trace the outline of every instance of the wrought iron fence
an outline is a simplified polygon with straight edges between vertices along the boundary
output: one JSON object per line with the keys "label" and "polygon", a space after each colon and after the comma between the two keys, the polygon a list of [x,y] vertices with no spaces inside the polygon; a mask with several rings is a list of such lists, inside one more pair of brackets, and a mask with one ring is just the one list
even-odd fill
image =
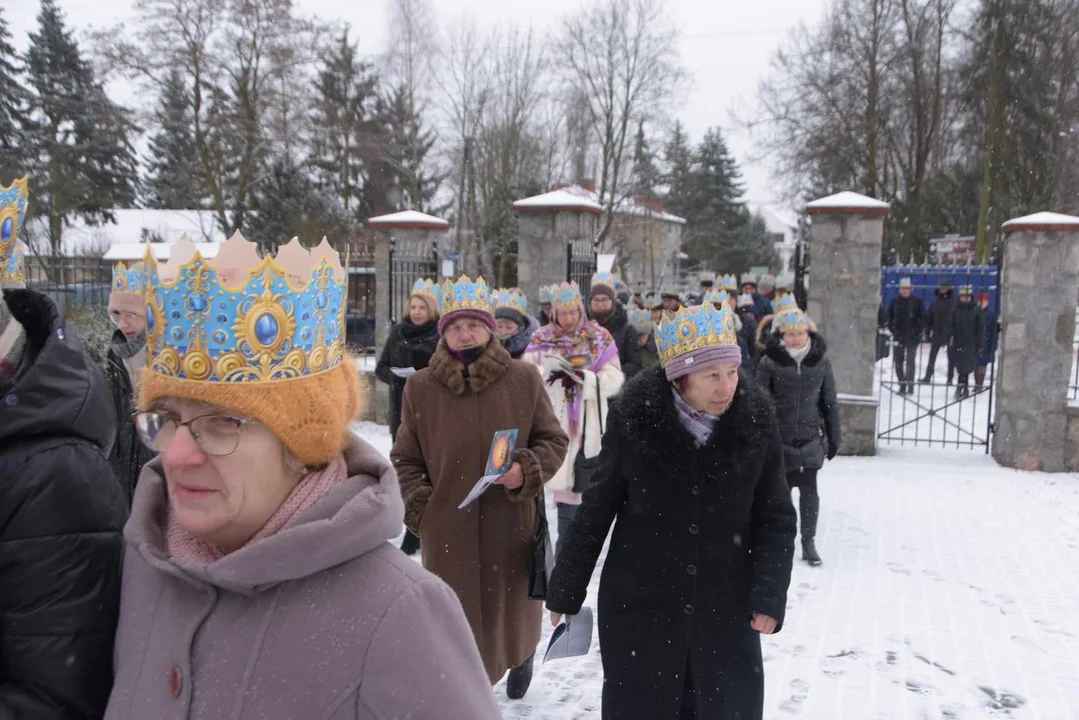
{"label": "wrought iron fence", "polygon": [[388,308],[390,324],[395,323],[407,313],[408,297],[414,282],[422,277],[438,281],[439,257],[436,248],[422,246],[417,243],[401,243],[395,238],[391,238],[389,246]]}
{"label": "wrought iron fence", "polygon": [[112,263],[102,258],[30,255],[27,259],[26,274],[26,286],[47,295],[57,304],[62,313],[70,309],[89,307],[106,309],[111,288]]}
{"label": "wrought iron fence", "polygon": [[579,239],[566,242],[566,253],[567,283],[576,281],[583,295],[587,297],[590,287],[592,277],[596,270],[596,253],[591,241],[587,239]]}

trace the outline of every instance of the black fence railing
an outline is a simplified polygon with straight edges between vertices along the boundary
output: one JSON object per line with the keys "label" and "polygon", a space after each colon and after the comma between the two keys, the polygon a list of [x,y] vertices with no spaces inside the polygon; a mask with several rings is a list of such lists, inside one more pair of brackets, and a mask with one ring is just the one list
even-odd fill
{"label": "black fence railing", "polygon": [[590,289],[592,277],[596,270],[596,252],[590,240],[580,239],[566,242],[566,276],[567,282],[577,282],[583,296],[587,297]]}
{"label": "black fence railing", "polygon": [[47,295],[55,302],[62,312],[72,309],[89,307],[103,309],[107,307],[111,284],[113,263],[102,258],[29,255],[26,261],[26,283],[28,287]]}
{"label": "black fence railing", "polygon": [[416,279],[429,278],[438,282],[439,258],[436,248],[408,247],[400,245],[397,239],[391,239],[389,247],[388,302],[389,319],[392,324],[398,322],[407,312],[409,294]]}

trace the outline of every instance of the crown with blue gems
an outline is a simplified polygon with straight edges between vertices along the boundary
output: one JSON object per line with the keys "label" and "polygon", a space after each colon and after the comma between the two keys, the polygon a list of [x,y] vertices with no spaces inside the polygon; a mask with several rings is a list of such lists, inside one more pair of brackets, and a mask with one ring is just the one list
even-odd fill
{"label": "crown with blue gems", "polygon": [[660,293],[662,298],[669,297],[681,300],[681,296],[677,288],[673,284],[669,283],[662,286]]}
{"label": "crown with blue gems", "polygon": [[122,261],[113,266],[111,290],[113,292],[144,295],[147,285],[147,273],[144,261],[139,261],[128,267]]}
{"label": "crown with blue gems", "polygon": [[0,288],[18,288],[25,287],[26,277],[25,271],[26,265],[26,245],[17,241],[8,257],[0,263]]}
{"label": "crown with blue gems", "polygon": [[777,314],[799,310],[800,310],[793,295],[786,295],[772,303],[774,312]]}
{"label": "crown with blue gems", "polygon": [[794,330],[810,330],[809,318],[797,305],[793,296],[788,295],[773,303],[775,310],[775,316],[773,320],[773,328],[775,332],[780,334]]}
{"label": "crown with blue gems", "polygon": [[9,187],[0,185],[0,266],[7,268],[9,260],[14,253],[20,230],[24,221],[28,206],[28,179],[24,177],[14,180]]}
{"label": "crown with blue gems", "polygon": [[237,232],[222,245],[214,260],[204,259],[189,240],[182,239],[172,246],[170,262],[160,266],[148,250],[146,262],[147,289],[146,293],[148,372],[169,378],[204,383],[265,383],[317,375],[335,368],[345,360],[345,303],[347,278],[337,253],[324,241],[310,253],[295,238],[273,257],[259,258],[254,245]]}
{"label": "crown with blue gems", "polygon": [[633,307],[627,311],[628,321],[633,328],[640,334],[647,334],[651,332],[653,328],[650,310],[646,309]]}
{"label": "crown with blue gems", "polygon": [[718,304],[727,303],[729,299],[729,294],[724,290],[714,288],[702,294],[701,303],[709,303]]}
{"label": "crown with blue gems", "polygon": [[721,277],[720,282],[721,288],[730,292],[737,292],[739,288],[737,276],[731,274],[726,274]]}
{"label": "crown with blue gems", "polygon": [[441,297],[442,293],[440,287],[433,280],[425,278],[421,278],[416,280],[410,292],[409,297],[415,296],[419,295],[430,299],[435,309],[441,307]]}
{"label": "crown with blue gems", "polygon": [[756,304],[752,296],[748,294],[739,295],[736,303],[738,307],[753,306]]}
{"label": "crown with blue gems", "polygon": [[443,282],[441,290],[441,314],[444,316],[454,312],[465,310],[478,310],[483,312],[490,313],[490,294],[488,286],[481,276],[474,281],[466,275],[462,275],[456,282],[448,279]]}
{"label": "crown with blue gems", "polygon": [[706,271],[699,274],[699,284],[704,285],[714,285],[715,283],[716,277],[714,273]]}
{"label": "crown with blue gems", "polygon": [[661,364],[666,366],[668,362],[685,354],[711,346],[728,345],[738,346],[733,313],[726,307],[717,310],[712,304],[705,304],[689,308],[683,307],[671,318],[664,317],[656,327],[655,340]]}
{"label": "crown with blue gems", "polygon": [[538,290],[539,296],[539,300],[540,304],[550,304],[552,297],[551,293],[550,286],[540,286]]}
{"label": "crown with blue gems", "polygon": [[491,295],[491,305],[492,313],[502,308],[515,310],[523,315],[527,315],[527,299],[517,288],[500,288],[493,291]]}
{"label": "crown with blue gems", "polygon": [[579,303],[583,302],[581,294],[577,283],[575,282],[565,282],[550,286],[551,296],[551,304],[554,309],[562,309],[570,307],[577,307]]}
{"label": "crown with blue gems", "polygon": [[657,292],[650,292],[643,296],[643,301],[645,308],[649,310],[662,308],[662,298]]}
{"label": "crown with blue gems", "polygon": [[604,286],[608,287],[613,291],[615,288],[615,282],[611,273],[602,271],[594,273],[589,287],[594,288],[598,286]]}

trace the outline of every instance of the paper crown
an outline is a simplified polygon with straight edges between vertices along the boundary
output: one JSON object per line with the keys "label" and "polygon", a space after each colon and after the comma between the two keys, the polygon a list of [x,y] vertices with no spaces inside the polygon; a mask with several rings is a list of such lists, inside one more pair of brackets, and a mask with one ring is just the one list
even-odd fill
{"label": "paper crown", "polygon": [[707,347],[727,345],[737,347],[738,343],[733,313],[726,307],[717,310],[711,303],[689,308],[683,307],[671,318],[664,317],[656,327],[655,339],[660,361],[665,366],[671,361],[681,356]]}
{"label": "paper crown", "polygon": [[774,312],[776,314],[794,311],[799,311],[795,298],[790,294],[772,302]]}
{"label": "paper crown", "polygon": [[527,300],[523,294],[517,289],[500,288],[493,291],[491,295],[491,308],[494,313],[501,309],[509,309],[517,311],[523,315],[527,315]]}
{"label": "paper crown", "polygon": [[634,307],[629,309],[627,313],[629,322],[639,334],[647,334],[651,332],[653,328],[650,310],[641,308]]}
{"label": "paper crown", "polygon": [[595,273],[592,277],[590,287],[594,288],[598,286],[604,286],[609,287],[613,292],[615,289],[615,282],[610,272],[600,272]]}
{"label": "paper crown", "polygon": [[787,310],[776,315],[773,321],[773,327],[775,332],[781,334],[794,330],[804,330],[808,332],[810,328],[808,317],[804,312],[796,308],[793,310]]}
{"label": "paper crown", "polygon": [[16,242],[7,258],[0,263],[0,288],[25,287],[26,277],[26,245],[21,242]]}
{"label": "paper crown", "polygon": [[958,291],[958,295],[968,295],[973,296],[973,286],[970,284],[966,284],[964,285],[960,285]]}
{"label": "paper crown", "polygon": [[751,284],[758,285],[758,277],[751,273],[744,273],[741,278],[741,285]]}
{"label": "paper crown", "polygon": [[440,308],[441,304],[441,297],[442,293],[440,288],[435,281],[427,278],[420,278],[415,281],[408,297],[419,296],[424,297],[430,300],[434,308]]}
{"label": "paper crown", "polygon": [[538,291],[540,304],[550,304],[552,296],[551,291],[549,286],[540,286]]}
{"label": "paper crown", "polygon": [[672,284],[665,284],[661,289],[660,293],[662,298],[675,298],[680,300],[680,294],[676,287]]}
{"label": "paper crown", "polygon": [[650,292],[642,297],[643,304],[647,310],[658,309],[662,307],[662,298],[658,293]]}
{"label": "paper crown", "polygon": [[792,283],[788,275],[782,275],[777,276],[774,283],[775,290],[789,291]]}
{"label": "paper crown", "polygon": [[727,303],[729,299],[729,295],[725,290],[717,289],[713,289],[703,293],[701,300],[702,303],[709,303],[718,304]]}
{"label": "paper crown", "polygon": [[764,286],[774,287],[775,283],[775,276],[771,274],[766,274],[760,278],[760,284]]}
{"label": "paper crown", "polygon": [[0,185],[0,266],[7,267],[9,259],[14,253],[20,230],[24,221],[28,205],[28,179],[24,177],[13,181],[10,186]]}
{"label": "paper crown", "polygon": [[739,288],[737,276],[731,274],[721,276],[720,283],[721,288],[730,292],[737,292]]}
{"label": "paper crown", "polygon": [[237,232],[222,245],[214,260],[205,260],[190,241],[182,239],[172,246],[170,262],[160,266],[148,251],[146,261],[147,289],[146,293],[148,372],[152,375],[201,383],[267,383],[311,376],[331,370],[341,364],[345,356],[345,315],[346,275],[338,256],[325,240],[309,254],[295,238],[274,256],[259,259],[254,245]]}
{"label": "paper crown", "polygon": [[577,282],[564,282],[560,284],[550,286],[551,296],[551,306],[556,309],[561,309],[578,306],[578,304],[583,302]]}
{"label": "paper crown", "polygon": [[708,271],[700,273],[699,278],[699,284],[704,285],[710,286],[715,284],[716,277],[714,273]]}
{"label": "paper crown", "polygon": [[737,307],[753,306],[756,304],[752,296],[748,294],[742,294],[738,296],[737,303]]}
{"label": "paper crown", "polygon": [[443,317],[451,313],[466,310],[477,310],[490,314],[490,292],[487,284],[481,276],[474,281],[466,275],[463,275],[455,281],[447,279],[443,282],[441,290],[441,303],[440,310]]}
{"label": "paper crown", "polygon": [[139,261],[128,267],[122,261],[113,266],[111,291],[115,293],[127,293],[144,295],[147,287],[147,269],[144,261]]}

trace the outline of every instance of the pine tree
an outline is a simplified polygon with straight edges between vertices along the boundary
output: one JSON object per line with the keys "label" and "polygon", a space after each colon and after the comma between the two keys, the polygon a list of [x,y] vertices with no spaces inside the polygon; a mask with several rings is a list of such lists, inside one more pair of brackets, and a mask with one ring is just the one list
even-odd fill
{"label": "pine tree", "polygon": [[6,184],[26,173],[25,143],[26,112],[29,99],[29,94],[21,84],[19,79],[22,72],[6,21],[0,7],[0,99],[0,171],[0,183]]}
{"label": "pine tree", "polygon": [[660,182],[660,175],[655,163],[655,158],[645,134],[643,119],[638,124],[638,128],[634,146],[633,169],[633,191],[636,196],[650,200],[656,196],[656,189]]}
{"label": "pine tree", "polygon": [[36,181],[34,193],[35,205],[46,219],[49,240],[54,254],[60,254],[63,224],[76,214],[89,222],[114,221],[113,208],[134,204],[138,162],[127,136],[135,130],[125,110],[111,102],[64,24],[63,16],[53,0],[42,0],[38,32],[29,34],[30,44],[25,60],[31,94],[28,141]]}
{"label": "pine tree", "polygon": [[664,158],[666,165],[665,179],[668,189],[664,204],[669,211],[680,216],[687,217],[693,205],[692,188],[693,184],[691,176],[692,168],[692,153],[687,136],[680,122],[676,122],[665,149]]}
{"label": "pine tree", "polygon": [[303,170],[283,159],[279,159],[272,166],[255,193],[252,203],[253,213],[249,214],[243,231],[267,251],[276,251],[277,247],[293,237],[300,237],[306,245],[313,245],[326,236],[334,245],[345,240],[349,232],[346,218],[334,200],[323,195]]}
{"label": "pine tree", "polygon": [[175,68],[169,75],[163,88],[156,117],[160,129],[149,141],[149,154],[148,173],[143,185],[144,200],[147,207],[163,209],[197,209],[203,207],[206,195],[204,177],[198,159],[187,92],[181,71]]}
{"label": "pine tree", "polygon": [[683,211],[687,220],[688,252],[697,260],[705,263],[714,270],[731,271],[724,257],[724,247],[733,241],[734,234],[749,220],[741,199],[745,191],[740,182],[741,175],[737,163],[731,155],[719,130],[711,127],[706,133],[697,149],[689,175],[690,188],[686,194],[690,203]]}
{"label": "pine tree", "polygon": [[399,209],[409,208],[426,212],[435,212],[432,203],[444,178],[431,171],[429,156],[437,140],[436,132],[425,128],[418,111],[413,107],[408,94],[404,86],[397,86],[383,99],[381,115],[386,136],[383,146],[382,159],[387,164],[390,180],[391,203]]}

